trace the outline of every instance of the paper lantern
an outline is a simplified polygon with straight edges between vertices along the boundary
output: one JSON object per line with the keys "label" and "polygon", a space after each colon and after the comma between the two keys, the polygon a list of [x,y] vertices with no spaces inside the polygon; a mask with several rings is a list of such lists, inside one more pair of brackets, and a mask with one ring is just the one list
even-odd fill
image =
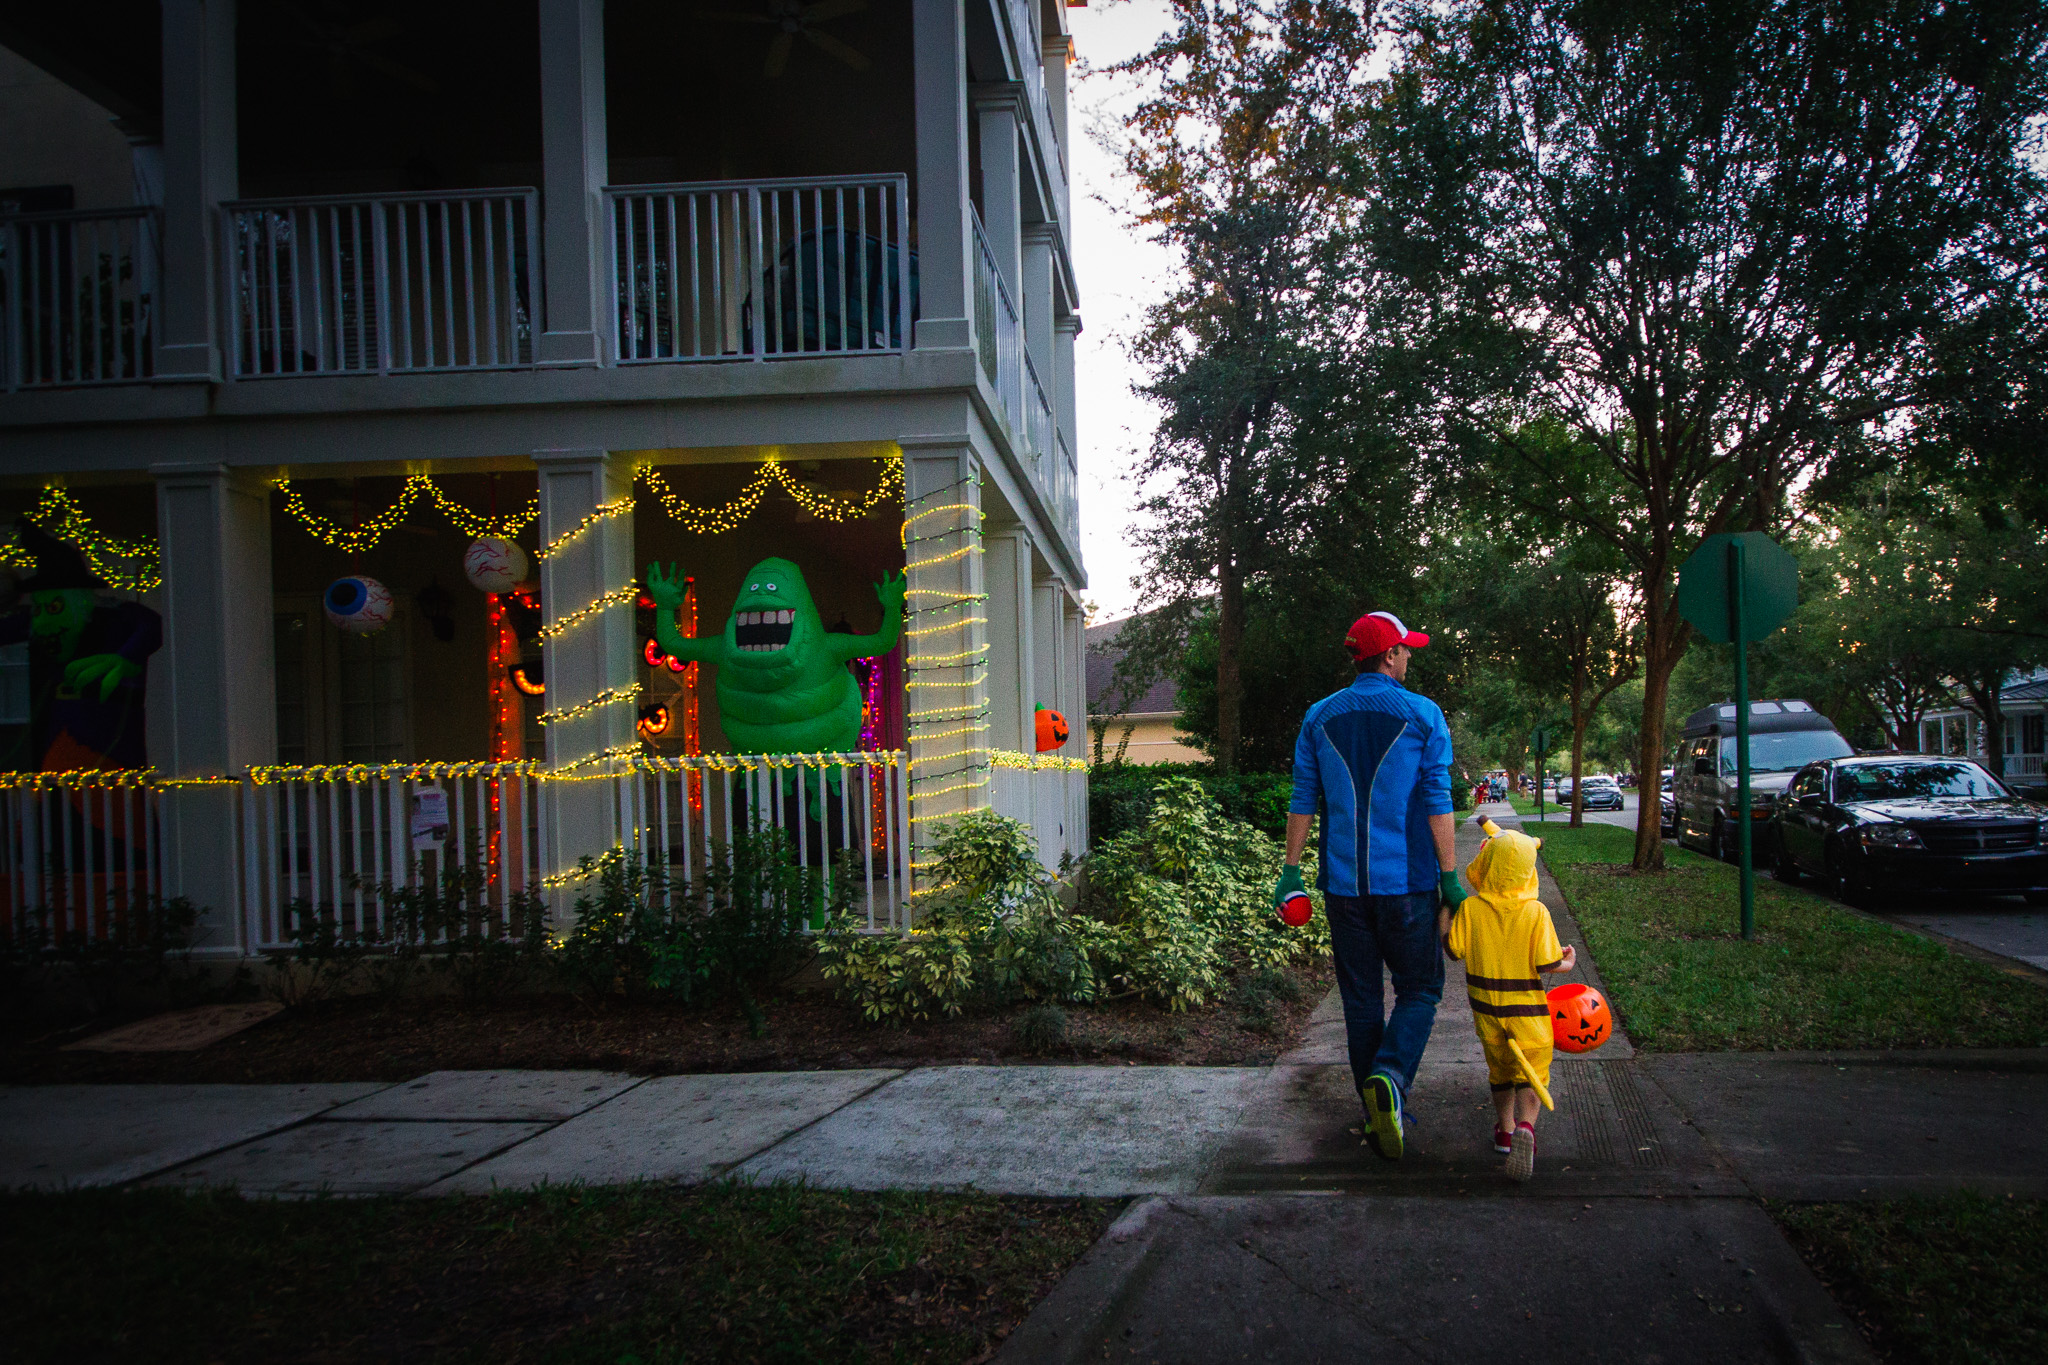
{"label": "paper lantern", "polygon": [[379,581],[365,576],[349,576],[335,580],[328,588],[323,598],[323,608],[328,620],[337,628],[349,634],[368,635],[383,629],[391,620],[394,609],[394,600],[389,590]]}
{"label": "paper lantern", "polygon": [[473,541],[464,555],[464,571],[470,583],[479,590],[488,593],[507,593],[525,579],[528,571],[528,562],[525,552],[513,542],[503,537],[485,536]]}
{"label": "paper lantern", "polygon": [[1554,1042],[1557,1049],[1570,1053],[1581,1053],[1595,1050],[1610,1037],[1613,1024],[1611,1012],[1601,992],[1583,983],[1570,983],[1550,989],[1546,996],[1552,1020]]}
{"label": "paper lantern", "polygon": [[1056,750],[1066,742],[1069,736],[1069,728],[1065,717],[1057,711],[1046,708],[1038,708],[1035,713],[1036,748],[1040,752]]}

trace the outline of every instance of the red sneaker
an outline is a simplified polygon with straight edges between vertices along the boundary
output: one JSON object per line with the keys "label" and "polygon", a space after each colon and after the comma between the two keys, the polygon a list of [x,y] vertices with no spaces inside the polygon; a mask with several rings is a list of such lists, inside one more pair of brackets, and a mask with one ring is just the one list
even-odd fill
{"label": "red sneaker", "polygon": [[1496,1153],[1506,1155],[1511,1153],[1512,1133],[1507,1130],[1496,1128],[1493,1132],[1493,1148]]}
{"label": "red sneaker", "polygon": [[1536,1143],[1533,1126],[1525,1121],[1517,1124],[1511,1139],[1511,1149],[1505,1169],[1509,1178],[1518,1182],[1527,1181],[1533,1175]]}

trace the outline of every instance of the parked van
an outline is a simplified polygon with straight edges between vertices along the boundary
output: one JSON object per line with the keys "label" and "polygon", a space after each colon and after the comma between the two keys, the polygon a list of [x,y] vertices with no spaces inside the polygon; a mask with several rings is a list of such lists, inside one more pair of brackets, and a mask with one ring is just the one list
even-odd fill
{"label": "parked van", "polygon": [[[1723,703],[1700,709],[1688,717],[1675,757],[1672,786],[1679,842],[1733,860],[1737,852],[1734,824],[1737,801],[1737,717],[1734,703]],[[1799,769],[1817,760],[1850,756],[1856,751],[1826,718],[1801,699],[1752,701],[1750,728],[1753,858],[1767,864],[1771,851],[1754,847],[1784,790]]]}

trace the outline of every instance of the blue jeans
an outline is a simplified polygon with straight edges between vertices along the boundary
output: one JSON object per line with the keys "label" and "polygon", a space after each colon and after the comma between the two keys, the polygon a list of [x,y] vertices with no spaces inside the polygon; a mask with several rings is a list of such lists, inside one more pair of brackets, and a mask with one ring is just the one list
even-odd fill
{"label": "blue jeans", "polygon": [[[1415,893],[1357,897],[1325,896],[1338,984],[1345,1015],[1349,1055],[1356,1088],[1361,1088],[1374,1072],[1391,1076],[1405,1097],[1430,1036],[1444,984],[1444,966],[1437,930],[1438,890]],[[1383,965],[1391,974],[1396,999],[1390,1015],[1383,1016]]]}

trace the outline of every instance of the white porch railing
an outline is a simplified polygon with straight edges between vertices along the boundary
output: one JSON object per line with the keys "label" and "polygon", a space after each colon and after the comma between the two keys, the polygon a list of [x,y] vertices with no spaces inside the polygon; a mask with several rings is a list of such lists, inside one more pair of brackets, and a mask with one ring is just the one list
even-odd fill
{"label": "white porch railing", "polygon": [[74,775],[10,775],[8,786],[0,787],[0,904],[16,940],[45,933],[52,942],[79,937],[92,942],[118,936],[124,918],[164,894],[164,861],[159,839],[159,790],[138,774],[109,775],[104,778]]}
{"label": "white porch railing", "polygon": [[1026,822],[1036,831],[1040,862],[1051,871],[1058,869],[1063,853],[1079,859],[1087,850],[1087,773],[1062,766],[1028,767],[999,764],[991,771],[990,805],[997,813]]}
{"label": "white porch railing", "polygon": [[[800,764],[744,767],[730,757],[642,758],[617,786],[619,827],[644,855],[658,855],[676,877],[695,882],[703,873],[715,842],[730,840],[733,830],[752,827],[784,834],[801,868],[818,870],[829,894],[841,890],[871,930],[909,927],[909,825],[907,789],[897,754],[828,754],[809,757]],[[855,879],[848,888],[835,885],[841,876]]]}
{"label": "white porch railing", "polygon": [[914,310],[915,283],[909,236],[907,176],[877,175],[608,188],[618,357],[621,363],[753,359],[899,351],[905,347]]}
{"label": "white porch railing", "polygon": [[544,867],[546,804],[540,797],[539,765],[528,763],[419,764],[400,775],[340,767],[270,769],[242,784],[240,796],[243,940],[251,952],[291,947],[294,906],[316,907],[352,929],[385,929],[385,911],[377,887],[415,885],[420,875],[436,878],[445,867],[474,868],[481,874],[471,910],[478,927],[491,934],[514,934],[513,897],[541,889]]}
{"label": "white porch railing", "polygon": [[[699,884],[736,831],[779,832],[784,851],[879,931],[910,925],[909,816],[901,753],[633,759],[620,771],[560,785],[541,763],[439,763],[384,767],[264,768],[232,781],[236,907],[208,905],[214,924],[239,920],[241,944],[250,953],[290,949],[298,917],[309,910],[342,933],[381,938],[389,910],[378,888],[430,886],[451,869],[463,870],[461,923],[442,922],[434,932],[514,937],[526,928],[519,906],[543,895],[562,909],[577,893],[574,856],[550,854],[556,796],[566,791],[603,793],[624,847],[666,863],[672,876]],[[21,941],[98,941],[119,937],[125,917],[159,897],[175,896],[160,815],[166,786],[147,773],[10,775],[0,789],[0,906],[8,930]]]}
{"label": "white porch railing", "polygon": [[1029,452],[1039,465],[1041,476],[1050,484],[1050,474],[1045,468],[1054,450],[1054,422],[1051,407],[1027,349],[1023,352],[1024,386],[1023,428],[1020,433]]}
{"label": "white porch railing", "polygon": [[2005,771],[2008,777],[2033,778],[2043,777],[2044,771],[2044,754],[2006,754]]}
{"label": "white porch railing", "polygon": [[532,364],[539,277],[538,193],[529,187],[404,195],[373,195],[246,201],[224,205],[231,371],[237,377],[498,368]]}
{"label": "white porch railing", "polygon": [[1047,486],[1055,514],[1071,540],[1078,540],[1078,476],[1075,458],[1063,433],[1056,433],[1054,450],[1041,466],[1048,469]]}
{"label": "white porch railing", "polygon": [[0,218],[0,363],[0,381],[8,389],[139,381],[153,375],[153,309],[158,269],[159,247],[154,209],[141,208],[25,214]]}

